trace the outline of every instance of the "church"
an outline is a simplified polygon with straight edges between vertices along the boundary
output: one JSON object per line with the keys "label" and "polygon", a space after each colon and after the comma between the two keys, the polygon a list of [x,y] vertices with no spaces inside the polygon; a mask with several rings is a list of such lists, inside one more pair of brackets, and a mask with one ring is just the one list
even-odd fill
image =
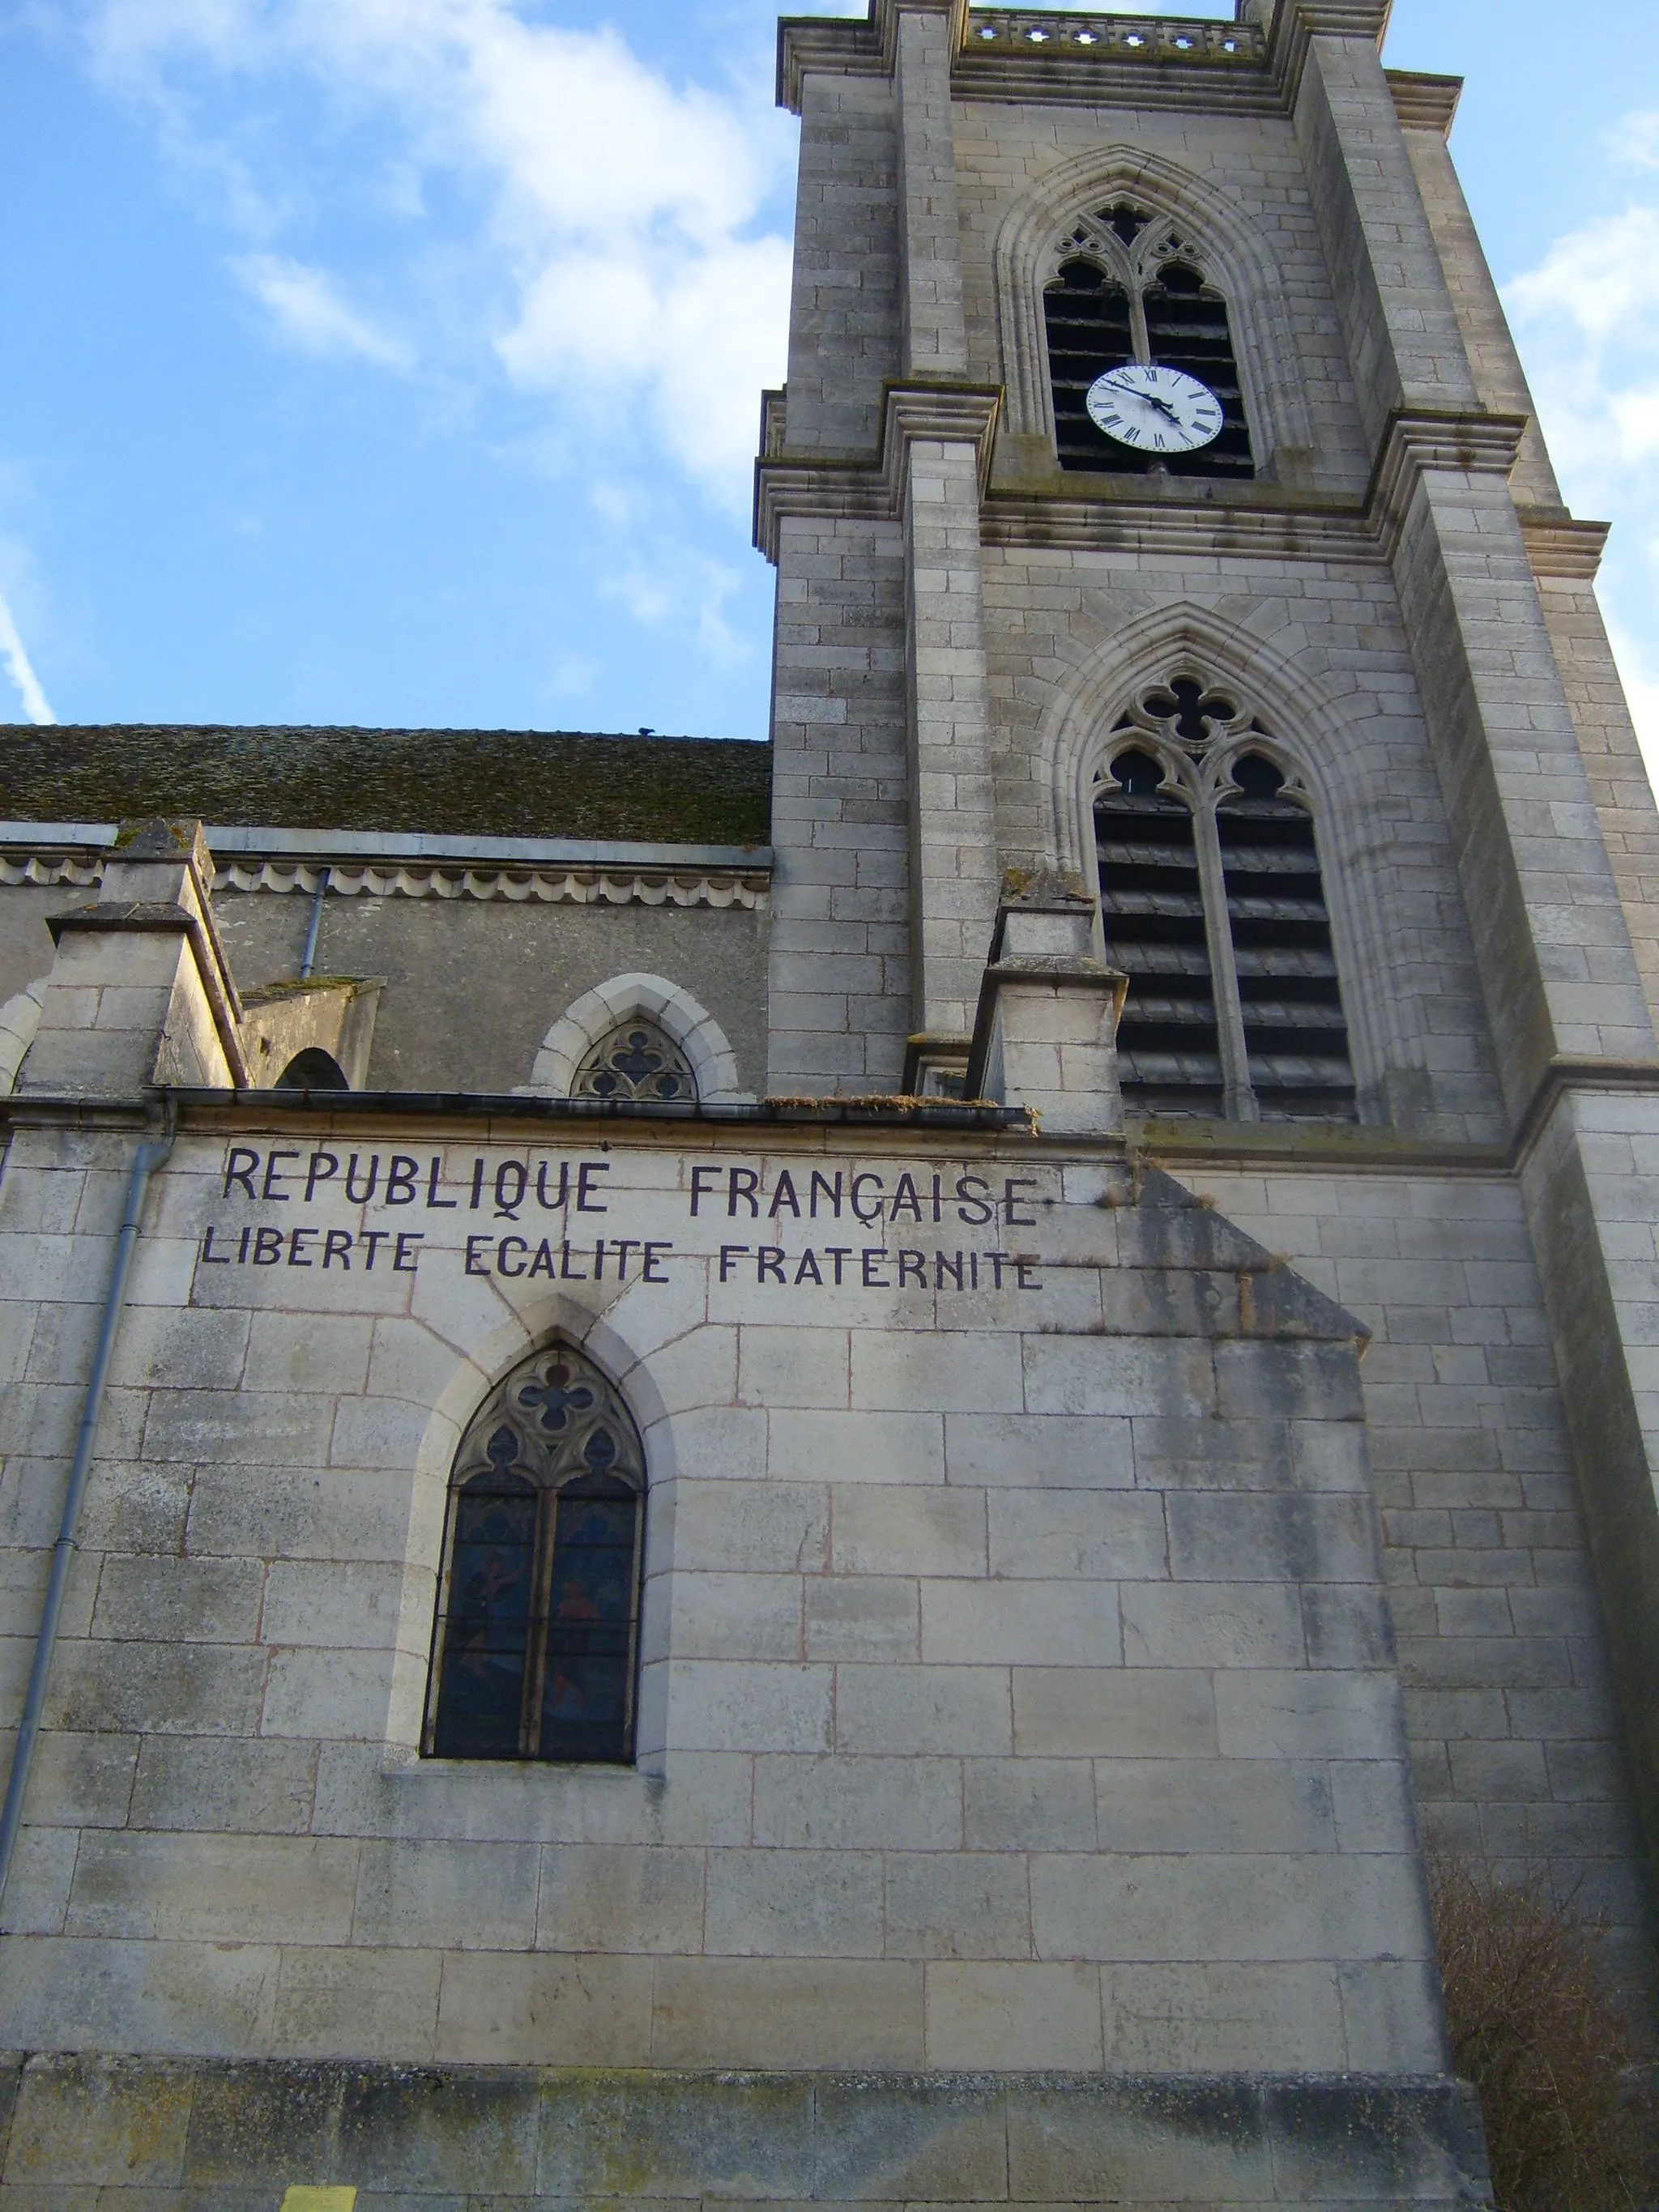
{"label": "church", "polygon": [[1473,2208],[1491,2203],[1479,2105],[1452,2070],[1428,1906],[1428,1850],[1553,1871],[1605,1920],[1626,1986],[1650,1999],[1659,1760],[1659,820],[1592,591],[1606,530],[1566,510],[1448,149],[1460,83],[1384,67],[1388,0],[1240,0],[1235,22],[872,0],[866,17],[783,21],[777,94],[801,121],[788,381],[762,406],[754,535],[777,580],[770,744],[578,733],[107,726],[0,736],[0,2205],[67,2212],[702,2212],[704,2207]]}

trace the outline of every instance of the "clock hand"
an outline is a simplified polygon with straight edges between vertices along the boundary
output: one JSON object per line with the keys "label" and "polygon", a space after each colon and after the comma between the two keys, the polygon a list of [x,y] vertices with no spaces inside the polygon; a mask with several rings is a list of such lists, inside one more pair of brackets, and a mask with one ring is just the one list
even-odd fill
{"label": "clock hand", "polygon": [[1144,392],[1140,395],[1149,404],[1158,409],[1171,421],[1180,424],[1180,417],[1171,404],[1152,392]]}

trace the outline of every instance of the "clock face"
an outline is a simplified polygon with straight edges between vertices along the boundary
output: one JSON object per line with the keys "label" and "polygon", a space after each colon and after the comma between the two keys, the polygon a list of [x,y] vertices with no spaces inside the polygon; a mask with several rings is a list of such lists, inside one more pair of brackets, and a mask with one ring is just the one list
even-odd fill
{"label": "clock face", "polygon": [[1165,366],[1131,364],[1103,373],[1090,387],[1085,401],[1089,416],[1098,428],[1117,442],[1143,453],[1178,454],[1194,452],[1212,442],[1224,427],[1224,415],[1220,401],[1201,381],[1181,371]]}

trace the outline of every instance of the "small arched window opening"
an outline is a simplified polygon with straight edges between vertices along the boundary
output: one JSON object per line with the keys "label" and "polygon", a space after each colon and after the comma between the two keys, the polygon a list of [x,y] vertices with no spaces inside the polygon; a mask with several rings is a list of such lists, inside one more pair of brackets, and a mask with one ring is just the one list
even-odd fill
{"label": "small arched window opening", "polygon": [[335,1058],[324,1049],[315,1047],[304,1049],[290,1060],[277,1078],[274,1088],[287,1090],[349,1091],[349,1081]]}
{"label": "small arched window opening", "polygon": [[[1054,279],[1044,290],[1043,308],[1058,458],[1066,471],[1247,479],[1255,472],[1230,313],[1224,295],[1204,275],[1200,255],[1170,225],[1121,202],[1075,224]],[[1088,416],[1085,394],[1099,375],[1134,362],[1170,367],[1200,380],[1214,393],[1223,410],[1224,428],[1210,444],[1188,454],[1148,454],[1110,438]]]}
{"label": "small arched window opening", "polygon": [[1184,677],[1147,693],[1120,725],[1116,748],[1096,788],[1094,812],[1100,896],[1108,957],[1130,978],[1118,1035],[1120,1079],[1126,1106],[1139,1114],[1279,1120],[1353,1119],[1356,1097],[1333,940],[1311,814],[1304,794],[1253,738],[1267,734],[1228,697]]}
{"label": "small arched window opening", "polygon": [[522,1363],[491,1395],[463,1437],[452,1478],[425,1749],[433,1757],[627,1764],[633,1755],[645,1482],[643,1448],[626,1407],[595,1365],[569,1347],[554,1346]]}
{"label": "small arched window opening", "polygon": [[571,1086],[571,1096],[628,1103],[636,1102],[696,1103],[698,1096],[696,1079],[684,1053],[660,1025],[641,1016],[623,1023],[589,1050],[580,1064]]}

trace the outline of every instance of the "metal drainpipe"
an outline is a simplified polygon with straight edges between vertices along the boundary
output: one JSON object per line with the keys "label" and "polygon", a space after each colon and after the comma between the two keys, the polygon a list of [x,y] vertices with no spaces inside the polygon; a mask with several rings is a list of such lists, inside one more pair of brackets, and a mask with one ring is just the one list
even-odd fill
{"label": "metal drainpipe", "polygon": [[0,1820],[0,1903],[3,1902],[51,1668],[83,1498],[94,1457],[106,1383],[118,1329],[145,1198],[152,1175],[169,1158],[176,1136],[175,1109],[168,1099],[163,1133],[142,1144],[131,1168],[125,1212],[114,1253],[99,1337],[88,1382],[32,1667]]}
{"label": "metal drainpipe", "polygon": [[309,981],[313,972],[325,897],[332,870],[325,867],[319,875],[314,894],[307,939],[298,977],[302,981]]}

